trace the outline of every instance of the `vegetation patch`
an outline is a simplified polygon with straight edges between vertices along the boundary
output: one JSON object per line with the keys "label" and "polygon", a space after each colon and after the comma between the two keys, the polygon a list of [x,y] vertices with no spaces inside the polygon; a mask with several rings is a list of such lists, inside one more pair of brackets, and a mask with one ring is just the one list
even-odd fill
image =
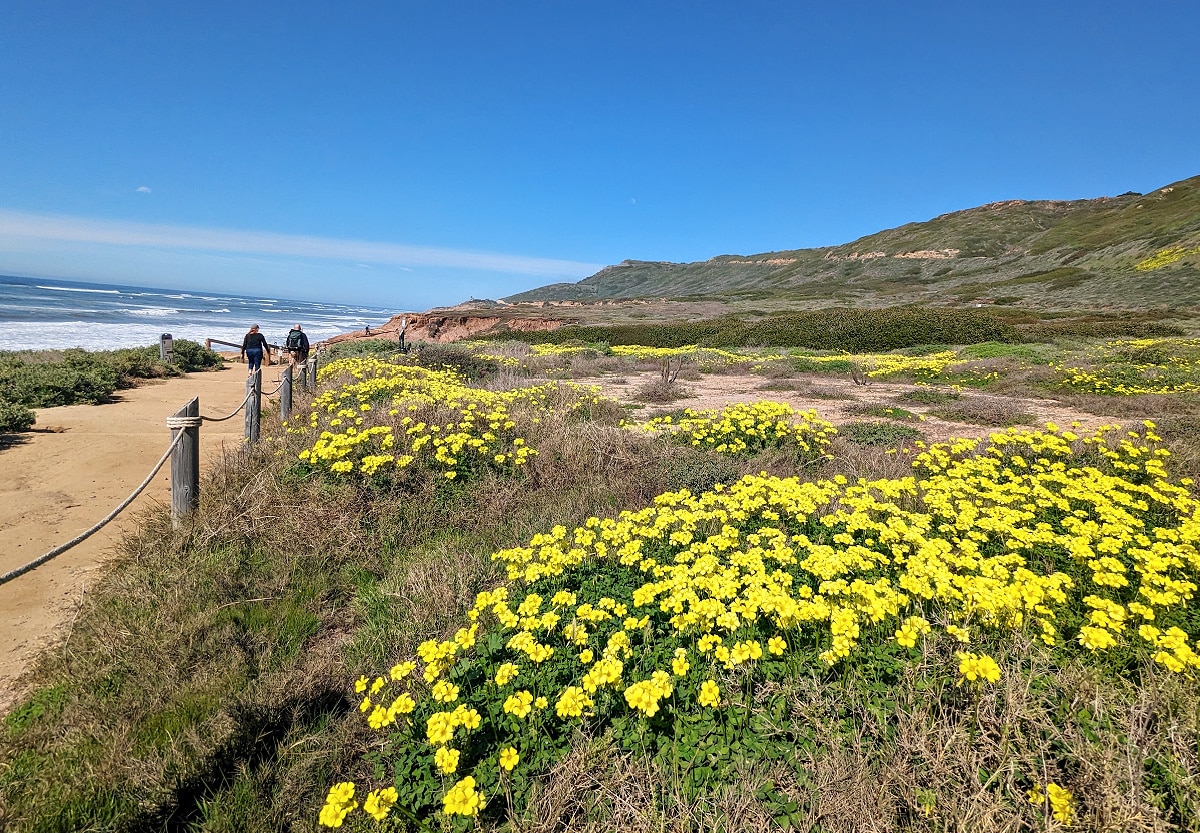
{"label": "vegetation patch", "polygon": [[1034,417],[1022,409],[1020,405],[999,397],[989,397],[974,396],[964,398],[952,403],[931,409],[929,415],[948,421],[988,426],[1008,426],[1033,423]]}
{"label": "vegetation patch", "polygon": [[918,387],[897,397],[900,402],[928,405],[937,405],[955,401],[960,398],[961,394],[955,391],[947,391],[926,387]]}
{"label": "vegetation patch", "polygon": [[883,419],[902,420],[917,420],[917,415],[912,412],[902,408],[873,402],[871,403],[859,403],[847,405],[845,409],[847,413],[860,416],[873,416]]}
{"label": "vegetation patch", "polygon": [[[670,768],[684,797],[709,795],[739,761],[777,761],[795,785],[812,784],[803,751],[816,741],[808,720],[788,720],[789,695],[816,668],[853,668],[858,679],[892,680],[914,663],[942,664],[939,698],[979,703],[1007,673],[996,658],[1017,633],[1037,636],[1037,664],[1087,661],[1102,675],[1137,667],[1183,674],[1200,666],[1191,644],[1200,631],[1188,599],[1200,575],[1200,556],[1184,529],[1197,508],[1185,487],[1168,482],[1153,444],[1113,448],[1100,433],[1084,438],[1052,431],[996,434],[985,444],[965,440],[931,447],[913,460],[917,478],[857,483],[749,476],[727,489],[661,495],[652,506],[611,519],[593,518],[576,528],[555,527],[493,557],[506,566],[509,583],[480,592],[452,638],[428,640],[381,675],[362,675],[354,685],[366,722],[385,739],[373,790],[345,780],[329,788],[320,824],[339,827],[352,813],[423,818],[439,813],[454,830],[523,816],[534,801],[536,779],[568,758],[580,733],[610,736],[617,748]],[[1089,823],[1096,812],[1060,754],[1042,746],[1040,767],[1006,776],[1005,810],[1030,822]],[[1131,530],[1143,530],[1170,557],[1149,562],[1124,547],[1083,555],[1097,542],[1082,519],[1118,510]],[[771,782],[757,792],[776,816],[801,812],[805,798],[791,799]],[[909,806],[935,810],[942,794],[917,791]],[[1026,458],[1056,462],[1033,471]]]}
{"label": "vegetation patch", "polygon": [[864,446],[890,447],[908,443],[922,438],[921,432],[911,426],[889,422],[865,421],[855,421],[840,426],[839,431],[840,435],[850,442]]}
{"label": "vegetation patch", "polygon": [[159,359],[159,346],[90,352],[75,348],[62,351],[8,352],[0,351],[0,432],[24,430],[33,425],[31,409],[78,404],[99,404],[107,401],[117,389],[132,387],[144,379],[169,377],[221,366],[222,360],[219,355],[194,342],[181,339],[174,341],[173,360],[169,363]]}

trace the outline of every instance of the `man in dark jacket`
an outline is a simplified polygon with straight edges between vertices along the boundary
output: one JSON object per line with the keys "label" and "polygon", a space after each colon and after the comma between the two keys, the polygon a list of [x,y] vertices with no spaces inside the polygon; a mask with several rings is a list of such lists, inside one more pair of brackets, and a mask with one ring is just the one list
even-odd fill
{"label": "man in dark jacket", "polygon": [[302,330],[301,324],[297,323],[289,332],[285,344],[285,348],[289,354],[292,366],[305,363],[308,357],[310,347],[307,335]]}

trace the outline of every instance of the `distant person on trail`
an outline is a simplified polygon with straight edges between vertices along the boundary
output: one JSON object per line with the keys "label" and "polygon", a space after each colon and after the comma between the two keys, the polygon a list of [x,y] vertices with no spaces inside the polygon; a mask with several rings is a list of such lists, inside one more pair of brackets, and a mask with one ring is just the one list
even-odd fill
{"label": "distant person on trail", "polygon": [[365,329],[364,333],[367,337],[368,336],[372,333],[370,333],[370,328],[369,324],[365,326]]}
{"label": "distant person on trail", "polygon": [[406,315],[402,320],[398,333],[398,342],[399,350],[403,352],[407,352],[407,348],[405,342],[405,335],[407,327]]}
{"label": "distant person on trail", "polygon": [[302,330],[301,324],[297,323],[288,333],[285,344],[285,348],[289,354],[291,364],[293,368],[298,364],[303,364],[307,361],[310,347],[308,337]]}
{"label": "distant person on trail", "polygon": [[248,375],[252,375],[260,370],[264,355],[269,365],[270,361],[270,348],[265,338],[259,331],[259,326],[255,323],[244,337],[239,360],[247,360],[249,367]]}

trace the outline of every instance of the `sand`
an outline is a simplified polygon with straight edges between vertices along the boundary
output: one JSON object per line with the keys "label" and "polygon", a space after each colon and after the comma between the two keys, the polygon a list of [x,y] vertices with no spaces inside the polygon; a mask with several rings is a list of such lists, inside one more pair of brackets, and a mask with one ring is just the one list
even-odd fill
{"label": "sand", "polygon": [[[143,480],[171,442],[165,419],[196,395],[203,415],[222,416],[236,408],[245,396],[246,365],[230,362],[223,370],[191,374],[187,377],[149,383],[137,388],[118,392],[111,403],[98,406],[80,405],[37,410],[36,430],[0,439],[0,574],[19,567],[82,532],[110,512]],[[41,650],[65,637],[87,591],[100,573],[123,529],[135,522],[140,509],[170,502],[169,461],[142,495],[113,522],[87,540],[31,572],[0,586],[0,714],[19,694],[17,680]],[[219,455],[223,444],[241,444],[244,424],[241,414],[225,422],[204,424],[200,432],[202,471]],[[264,387],[269,390],[278,382],[280,367],[264,368]]]}

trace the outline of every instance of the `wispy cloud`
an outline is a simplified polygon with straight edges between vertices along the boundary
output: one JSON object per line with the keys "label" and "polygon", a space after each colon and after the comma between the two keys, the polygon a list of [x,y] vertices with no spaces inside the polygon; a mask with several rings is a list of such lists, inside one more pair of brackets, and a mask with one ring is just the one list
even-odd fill
{"label": "wispy cloud", "polygon": [[[38,214],[0,209],[0,247],[5,240],[26,241],[35,240],[207,252],[283,256],[406,266],[446,267],[559,278],[580,278],[598,271],[603,265],[575,261],[496,253],[265,232],[169,225]],[[136,190],[149,192],[150,188],[143,186]]]}
{"label": "wispy cloud", "polygon": [[149,186],[141,185],[135,189],[136,192],[146,194],[152,193],[152,190]]}

